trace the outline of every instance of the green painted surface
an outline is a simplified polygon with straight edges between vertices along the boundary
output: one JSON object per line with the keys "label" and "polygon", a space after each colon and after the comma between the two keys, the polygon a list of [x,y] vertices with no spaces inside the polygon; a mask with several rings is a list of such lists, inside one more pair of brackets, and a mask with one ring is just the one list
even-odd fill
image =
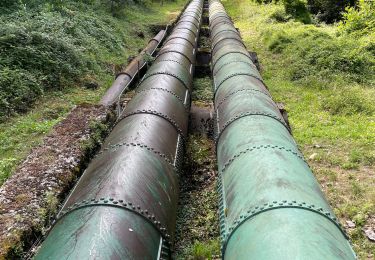
{"label": "green painted surface", "polygon": [[215,95],[216,125],[218,135],[217,146],[218,167],[221,177],[221,182],[219,186],[221,215],[222,253],[224,259],[354,259],[356,257],[346,236],[341,229],[314,176],[301,154],[289,130],[286,122],[262,81],[259,73],[255,68],[246,50],[230,32],[226,39],[220,28],[229,32],[230,23],[222,6],[219,1],[213,0],[210,4],[210,21],[214,21],[211,25],[214,29],[211,34],[212,44],[216,45],[212,60]]}

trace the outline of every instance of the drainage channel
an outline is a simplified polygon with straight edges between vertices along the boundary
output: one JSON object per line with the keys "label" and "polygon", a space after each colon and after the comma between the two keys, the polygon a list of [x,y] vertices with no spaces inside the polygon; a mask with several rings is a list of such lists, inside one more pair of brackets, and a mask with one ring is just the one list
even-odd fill
{"label": "drainage channel", "polygon": [[215,152],[215,144],[213,138],[213,95],[211,75],[209,63],[210,61],[210,44],[208,22],[208,2],[205,2],[205,6],[202,19],[203,19],[200,36],[198,43],[198,49],[196,66],[192,94],[192,103],[189,120],[189,133],[186,146],[186,153],[183,171],[180,180],[180,192],[178,208],[174,259],[218,259],[220,254],[219,225],[218,213],[217,176]]}

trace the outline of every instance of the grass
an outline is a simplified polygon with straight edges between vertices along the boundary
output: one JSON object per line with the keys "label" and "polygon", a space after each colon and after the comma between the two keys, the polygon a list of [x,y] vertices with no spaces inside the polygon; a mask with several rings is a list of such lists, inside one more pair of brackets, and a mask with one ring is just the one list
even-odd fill
{"label": "grass", "polygon": [[[75,105],[83,103],[89,103],[93,104],[97,103],[104,92],[110,86],[117,68],[126,64],[127,58],[137,54],[139,49],[146,45],[148,40],[154,36],[150,27],[160,24],[166,24],[178,15],[183,6],[187,2],[184,0],[164,2],[162,7],[159,2],[151,3],[145,6],[139,6],[133,5],[124,9],[121,18],[114,18],[108,14],[102,14],[101,19],[110,19],[115,21],[117,28],[125,28],[121,31],[116,31],[117,37],[122,39],[124,47],[112,52],[109,51],[99,44],[96,46],[98,53],[91,53],[91,58],[101,64],[101,69],[93,70],[90,76],[99,85],[98,89],[87,89],[83,87],[77,82],[72,82],[66,85],[60,90],[48,90],[44,92],[31,107],[33,107],[27,113],[15,115],[0,124],[0,185],[12,174],[17,166],[25,158],[32,148],[41,143],[43,137],[47,135],[55,125],[63,119]],[[143,38],[138,36],[141,31],[144,36]]]}
{"label": "grass", "polygon": [[375,119],[374,58],[368,40],[371,35],[365,35],[361,38],[340,35],[336,26],[319,25],[305,25],[285,16],[282,6],[273,4],[265,5],[257,5],[250,1],[238,0],[224,0],[224,5],[238,27],[249,50],[257,52],[262,68],[262,75],[275,101],[284,103],[287,109],[294,136],[306,158],[310,158],[309,162],[331,205],[343,224],[348,220],[354,221],[357,226],[353,229],[347,229],[360,260],[375,257],[375,245],[366,238],[362,229],[370,224],[375,217],[375,166]]}
{"label": "grass", "polygon": [[[219,223],[218,218],[218,199],[216,177],[217,179],[216,161],[214,149],[214,141],[208,138],[206,134],[191,132],[187,141],[186,150],[185,170],[180,180],[180,198],[177,219],[175,259],[187,259],[194,260],[217,259],[220,254]],[[195,79],[193,84],[192,99],[192,103],[196,106],[208,108],[212,102],[213,93],[212,90],[212,82],[209,77]]]}

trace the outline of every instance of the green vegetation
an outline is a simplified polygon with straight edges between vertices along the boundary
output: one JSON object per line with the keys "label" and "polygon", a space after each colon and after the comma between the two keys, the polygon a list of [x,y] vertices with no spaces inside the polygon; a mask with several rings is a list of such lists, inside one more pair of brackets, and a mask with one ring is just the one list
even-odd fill
{"label": "green vegetation", "polygon": [[[75,105],[82,103],[97,103],[104,92],[110,85],[116,72],[127,63],[128,57],[133,56],[156,34],[154,27],[158,25],[164,25],[177,16],[186,1],[179,0],[172,2],[165,2],[162,7],[159,2],[136,5],[128,5],[113,17],[108,2],[100,4],[95,1],[64,1],[63,5],[58,8],[48,3],[22,8],[13,5],[12,12],[6,12],[3,5],[17,3],[22,1],[0,1],[0,123],[0,168],[0,186],[11,175],[15,168],[52,128],[56,123],[60,122]],[[88,88],[87,85],[98,85],[97,89]]]}
{"label": "green vegetation", "polygon": [[[9,5],[13,12],[5,12],[0,15],[0,50],[2,54],[0,58],[0,121],[16,112],[25,112],[36,99],[45,91],[66,88],[72,85],[84,86],[92,81],[96,81],[97,75],[105,70],[109,70],[108,65],[113,64],[121,65],[124,61],[124,54],[143,45],[144,39],[152,35],[147,26],[155,23],[166,22],[165,15],[165,7],[157,11],[155,3],[153,11],[147,6],[132,5],[117,10],[116,17],[112,16],[106,4],[99,1],[76,2],[72,1],[54,1],[50,2],[32,1],[26,5]],[[182,5],[174,3],[175,7]]]}
{"label": "green vegetation", "polygon": [[[358,2],[362,2],[367,0],[341,0],[339,1],[335,0],[253,0],[254,2],[267,4],[280,2],[284,5],[284,9],[287,14],[299,21],[306,23],[312,23],[314,19],[321,22],[330,23],[338,22],[345,16],[344,11],[348,8],[355,10],[358,4]],[[368,1],[371,5],[370,1]]]}
{"label": "green vegetation", "polygon": [[303,24],[285,12],[284,6],[280,4],[259,5],[251,1],[240,0],[222,1],[238,27],[249,50],[257,52],[262,68],[262,75],[276,101],[283,102],[286,106],[295,138],[309,162],[334,210],[344,226],[348,220],[353,221],[357,227],[347,229],[360,259],[374,258],[375,252],[375,245],[366,238],[363,230],[374,223],[375,209],[375,192],[373,188],[375,184],[375,88],[375,60],[374,5],[369,2],[361,1],[357,9],[350,8],[339,25],[311,24]]}
{"label": "green vegetation", "polygon": [[[214,149],[215,145],[212,139],[207,138],[208,133],[197,133],[190,132],[186,146],[186,156],[184,170],[180,180],[180,194],[176,233],[176,245],[174,259],[204,260],[207,259],[217,259],[220,254],[219,223],[218,216],[218,198],[216,177],[217,179],[215,151]],[[212,82],[209,77],[195,79],[193,84],[192,99],[192,103],[196,106],[209,108],[213,97]],[[201,36],[200,41],[207,40]]]}

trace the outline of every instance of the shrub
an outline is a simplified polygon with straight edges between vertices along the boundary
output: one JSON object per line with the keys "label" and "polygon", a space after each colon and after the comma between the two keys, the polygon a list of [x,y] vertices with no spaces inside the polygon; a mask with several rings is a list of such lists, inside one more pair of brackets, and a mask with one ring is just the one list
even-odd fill
{"label": "shrub", "polygon": [[270,19],[275,21],[278,22],[285,22],[289,21],[292,17],[290,15],[286,14],[285,10],[276,10],[276,11],[272,13],[269,17]]}
{"label": "shrub", "polygon": [[283,0],[284,5],[286,13],[292,16],[298,20],[306,24],[311,23],[311,19],[308,11],[306,7],[305,3],[299,0]]}
{"label": "shrub", "polygon": [[[305,4],[306,3],[300,0],[281,0],[284,6],[285,12],[286,15],[290,15],[291,16],[297,20],[304,23],[311,23],[311,19]],[[268,4],[273,2],[276,3],[281,2],[278,0],[252,0],[260,4]],[[281,18],[282,23],[283,21],[283,17],[285,17],[286,16],[279,12],[275,12],[273,15],[276,20]]]}
{"label": "shrub", "polygon": [[357,0],[307,0],[307,4],[309,11],[313,14],[315,14],[317,19],[324,22],[329,23],[333,23],[338,21],[342,18],[342,14],[347,6],[353,6],[356,4]]}
{"label": "shrub", "polygon": [[[21,10],[0,16],[0,69],[1,73],[0,84],[0,122],[15,112],[24,112],[41,93],[45,90],[61,89],[74,84],[80,85],[81,80],[85,78],[85,74],[95,74],[103,64],[101,62],[117,54],[120,58],[124,50],[124,31],[118,27],[115,19],[106,14],[99,14],[92,12],[82,12],[77,3],[64,2],[68,7],[61,6],[59,11],[50,10],[49,4],[61,1],[57,0],[29,11]],[[37,3],[37,1],[30,1],[30,3]]]}
{"label": "shrub", "polygon": [[15,112],[22,112],[26,111],[29,106],[37,97],[43,93],[40,83],[33,75],[28,72],[24,70],[16,69],[11,69],[7,67],[0,68],[0,119],[8,116]]}
{"label": "shrub", "polygon": [[347,7],[345,13],[343,13],[343,21],[339,25],[339,31],[347,33],[355,33],[361,36],[369,34],[374,34],[375,28],[375,3],[371,1],[360,0],[359,3],[358,8],[351,7]]}

